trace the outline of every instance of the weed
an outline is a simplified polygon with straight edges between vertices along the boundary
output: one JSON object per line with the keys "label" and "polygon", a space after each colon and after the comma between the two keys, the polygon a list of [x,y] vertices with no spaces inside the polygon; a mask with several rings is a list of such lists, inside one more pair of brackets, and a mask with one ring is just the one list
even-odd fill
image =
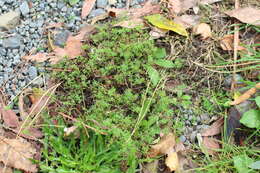
{"label": "weed", "polygon": [[[82,172],[86,171],[101,172],[116,172],[120,171],[120,167],[125,172],[134,172],[141,158],[145,158],[148,150],[148,147],[161,132],[166,132],[170,130],[168,123],[172,119],[173,112],[170,108],[172,100],[160,86],[161,77],[160,70],[169,60],[164,60],[166,53],[164,49],[156,47],[154,41],[149,39],[148,33],[139,29],[121,29],[117,28],[101,27],[98,33],[92,36],[88,41],[88,45],[82,46],[87,53],[87,57],[79,57],[73,60],[66,60],[59,64],[57,68],[68,69],[61,72],[54,72],[53,76],[57,81],[62,82],[62,86],[58,90],[57,100],[63,105],[55,110],[74,117],[79,117],[79,121],[83,122],[96,129],[107,133],[107,135],[102,135],[92,131],[84,133],[83,127],[79,126],[82,132],[79,139],[63,139],[63,133],[62,129],[46,128],[44,133],[49,134],[45,139],[45,143],[44,158],[47,163],[41,166],[43,172],[48,172],[60,169],[64,172]],[[58,118],[60,125],[70,126]],[[150,85],[149,77],[153,81]]]}

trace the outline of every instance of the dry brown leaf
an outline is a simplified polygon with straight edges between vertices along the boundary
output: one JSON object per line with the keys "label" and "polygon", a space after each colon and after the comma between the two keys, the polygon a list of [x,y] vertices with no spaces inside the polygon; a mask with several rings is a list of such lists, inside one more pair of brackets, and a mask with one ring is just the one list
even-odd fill
{"label": "dry brown leaf", "polygon": [[0,119],[2,118],[6,126],[7,125],[9,127],[13,127],[15,128],[19,126],[19,120],[16,114],[13,110],[5,108],[6,106],[1,96],[0,97]]}
{"label": "dry brown leaf", "polygon": [[215,139],[211,137],[203,137],[202,144],[204,148],[202,149],[206,150],[203,152],[206,152],[211,155],[214,155],[216,151],[216,149],[219,149],[220,147],[220,146],[219,142]]}
{"label": "dry brown leaf", "polygon": [[224,118],[222,117],[220,118],[212,124],[209,128],[204,130],[201,134],[201,136],[205,136],[203,137],[209,136],[213,136],[218,134],[221,133],[221,130],[224,123]]}
{"label": "dry brown leaf", "polygon": [[150,151],[149,153],[149,157],[153,157],[157,156],[161,154],[166,154],[170,151],[172,150],[175,145],[176,141],[175,143],[175,137],[173,133],[169,133],[168,135],[164,135],[158,144],[156,144],[152,146]]}
{"label": "dry brown leaf", "polygon": [[181,12],[182,10],[182,1],[180,0],[169,0],[168,3],[168,8],[172,14],[177,14]]}
{"label": "dry brown leaf", "polygon": [[4,163],[6,165],[14,168],[23,170],[29,172],[37,172],[37,168],[35,164],[32,163],[29,159],[33,158],[33,157],[36,152],[35,148],[28,142],[22,139],[23,138],[13,139],[9,139],[2,137],[0,139],[0,161]]}
{"label": "dry brown leaf", "polygon": [[240,8],[232,10],[225,12],[226,14],[239,20],[244,23],[246,23],[254,25],[260,26],[260,10],[252,7],[247,7],[243,8]]}
{"label": "dry brown leaf", "polygon": [[[220,39],[220,45],[223,50],[234,50],[234,35],[232,34],[228,34],[230,35],[226,35]],[[245,48],[241,46],[239,46],[238,45],[237,50],[245,50]]]}
{"label": "dry brown leaf", "polygon": [[106,13],[104,14],[102,14],[92,18],[91,23],[91,25],[93,25],[97,22],[101,20],[103,20],[109,17],[110,16]]}
{"label": "dry brown leaf", "polygon": [[120,22],[114,25],[115,26],[120,26],[126,28],[134,28],[138,26],[144,26],[144,20],[140,18],[134,18],[136,19],[132,19]]}
{"label": "dry brown leaf", "polygon": [[250,98],[250,97],[256,93],[257,89],[260,89],[260,83],[257,83],[255,87],[250,89],[243,94],[237,98],[232,102],[231,101],[230,105],[236,105],[241,103],[245,101]]}
{"label": "dry brown leaf", "polygon": [[130,19],[143,17],[144,16],[151,14],[159,13],[160,11],[160,5],[158,4],[153,4],[150,0],[146,2],[142,8],[132,8],[128,10],[126,9],[108,8],[107,9],[109,16],[116,17],[120,16],[124,16],[125,15],[130,17]]}
{"label": "dry brown leaf", "polygon": [[60,28],[65,24],[63,22],[59,22],[57,23],[50,23],[47,27],[46,25],[45,29]]}
{"label": "dry brown leaf", "polygon": [[158,165],[159,161],[157,160],[155,160],[151,162],[145,164],[142,169],[143,173],[157,173]]}
{"label": "dry brown leaf", "polygon": [[168,154],[168,155],[165,161],[166,166],[171,170],[169,171],[175,171],[179,169],[179,161],[177,152],[171,152],[169,153]]}
{"label": "dry brown leaf", "polygon": [[1,162],[0,164],[0,173],[13,173],[12,169],[10,167],[6,167],[4,172],[4,167],[5,167]]}
{"label": "dry brown leaf", "polygon": [[183,143],[182,142],[178,142],[175,147],[175,150],[176,152],[185,151],[186,148],[185,147]]}
{"label": "dry brown leaf", "polygon": [[87,17],[95,5],[96,1],[97,0],[85,0],[83,3],[82,11],[81,14],[81,18],[83,18]]}
{"label": "dry brown leaf", "polygon": [[63,58],[55,56],[53,53],[38,53],[34,55],[30,55],[24,56],[21,58],[28,61],[43,62],[48,61],[52,63],[53,64],[55,64],[61,60]]}
{"label": "dry brown leaf", "polygon": [[183,16],[178,16],[174,18],[174,22],[180,24],[185,28],[190,28],[194,26],[199,24],[199,19],[201,18],[197,15],[181,15]]}
{"label": "dry brown leaf", "polygon": [[70,135],[75,132],[75,130],[79,127],[77,126],[71,126],[71,127],[64,129],[64,133],[65,131],[64,135],[65,137]]}
{"label": "dry brown leaf", "polygon": [[211,37],[212,36],[211,29],[209,25],[205,23],[200,23],[202,24],[197,25],[193,28],[193,32],[198,35],[201,35],[203,40]]}

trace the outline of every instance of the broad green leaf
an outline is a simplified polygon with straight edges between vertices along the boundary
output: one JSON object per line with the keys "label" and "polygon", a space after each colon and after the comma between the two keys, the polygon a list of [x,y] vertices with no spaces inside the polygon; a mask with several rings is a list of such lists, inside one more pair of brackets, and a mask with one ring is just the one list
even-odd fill
{"label": "broad green leaf", "polygon": [[255,99],[255,101],[258,107],[260,108],[260,96],[257,96]]}
{"label": "broad green leaf", "polygon": [[233,158],[234,166],[237,169],[238,173],[247,173],[251,170],[249,169],[247,169],[249,168],[247,167],[253,163],[253,160],[246,155],[239,155],[241,156],[237,156]]}
{"label": "broad green leaf", "polygon": [[260,170],[260,160],[258,161],[257,161],[249,165],[249,168]]}
{"label": "broad green leaf", "polygon": [[188,34],[185,28],[181,25],[173,22],[174,21],[169,20],[163,16],[159,14],[153,14],[155,15],[146,16],[145,19],[146,19],[152,24],[157,27],[162,29],[169,30],[173,31],[179,34],[187,37],[188,35]]}
{"label": "broad green leaf", "polygon": [[147,67],[147,72],[153,84],[154,85],[155,85],[159,82],[160,78],[160,76],[157,70],[150,66]]}
{"label": "broad green leaf", "polygon": [[166,52],[165,48],[157,48],[157,50],[156,50],[154,55],[156,59],[161,59],[166,57]]}
{"label": "broad green leaf", "polygon": [[259,128],[260,126],[260,110],[258,110],[250,109],[249,111],[245,112],[240,120],[240,124],[241,123],[250,128]]}
{"label": "broad green leaf", "polygon": [[160,60],[156,60],[154,63],[162,67],[168,68],[172,68],[176,66],[175,65],[172,61],[168,60],[165,60],[161,59]]}

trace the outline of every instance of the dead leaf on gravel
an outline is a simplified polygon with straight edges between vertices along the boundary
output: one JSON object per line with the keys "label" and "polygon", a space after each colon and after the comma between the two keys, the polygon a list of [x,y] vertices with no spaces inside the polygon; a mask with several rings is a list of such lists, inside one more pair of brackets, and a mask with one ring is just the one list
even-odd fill
{"label": "dead leaf on gravel", "polygon": [[138,19],[132,19],[120,22],[114,25],[115,26],[120,26],[126,28],[134,28],[138,26],[143,27],[144,25],[144,20],[140,18],[136,18]]}
{"label": "dead leaf on gravel", "polygon": [[55,64],[61,60],[63,58],[55,56],[53,53],[36,53],[38,54],[24,56],[21,58],[28,61],[43,62],[48,61],[52,64]]}
{"label": "dead leaf on gravel", "polygon": [[168,135],[164,135],[158,144],[156,144],[152,146],[150,151],[149,153],[149,157],[153,157],[157,156],[161,154],[166,154],[171,150],[172,150],[176,143],[175,141],[175,137],[173,133],[169,133]]}
{"label": "dead leaf on gravel", "polygon": [[175,171],[179,169],[179,161],[177,152],[173,152],[175,151],[168,153],[168,155],[165,161],[166,166],[171,170],[169,171]]}
{"label": "dead leaf on gravel", "polygon": [[6,108],[6,106],[1,96],[0,97],[0,119],[2,118],[6,126],[7,125],[9,127],[18,127],[19,125],[19,120],[16,114],[13,110]]}
{"label": "dead leaf on gravel", "polygon": [[4,171],[4,167],[5,167],[1,162],[0,165],[0,173],[9,173],[13,173],[12,169],[10,167],[6,167],[5,170],[5,172]]}
{"label": "dead leaf on gravel", "polygon": [[87,17],[95,5],[96,1],[97,0],[85,0],[83,3],[82,11],[81,14],[81,18],[83,18]]}
{"label": "dead leaf on gravel", "polygon": [[57,23],[50,23],[47,27],[46,25],[45,29],[60,28],[65,24],[63,22],[59,22]]}
{"label": "dead leaf on gravel", "polygon": [[209,128],[204,130],[201,134],[201,135],[205,137],[208,136],[213,136],[221,133],[222,127],[224,123],[224,118],[222,117],[220,118],[212,124]]}
{"label": "dead leaf on gravel", "polygon": [[174,18],[174,22],[179,24],[183,25],[184,28],[190,28],[194,26],[199,24],[200,17],[197,15],[181,15],[183,16],[178,16]]}
{"label": "dead leaf on gravel", "polygon": [[132,8],[128,10],[126,9],[108,8],[107,9],[109,16],[114,17],[124,16],[129,16],[130,18],[130,19],[143,17],[144,16],[151,14],[159,13],[160,11],[160,5],[158,4],[153,4],[151,0],[150,0],[146,2],[142,8]]}
{"label": "dead leaf on gravel", "polygon": [[201,35],[203,40],[211,37],[212,36],[211,29],[209,25],[205,23],[200,23],[202,24],[196,25],[193,29],[193,33],[195,33],[197,35]]}
{"label": "dead leaf on gravel", "polygon": [[[220,39],[220,45],[223,50],[234,50],[234,35],[232,34],[228,34],[230,35],[226,35]],[[241,46],[238,46],[237,49],[240,50],[245,50],[245,48]]]}
{"label": "dead leaf on gravel", "polygon": [[203,145],[205,151],[203,152],[206,152],[211,155],[214,155],[217,149],[220,149],[220,145],[218,141],[215,139],[211,137],[203,137],[202,145]]}
{"label": "dead leaf on gravel", "polygon": [[236,105],[241,103],[245,101],[250,98],[250,97],[256,93],[257,89],[260,89],[260,83],[256,84],[256,86],[248,90],[243,94],[237,98],[232,102],[231,101],[230,105]]}
{"label": "dead leaf on gravel", "polygon": [[[14,168],[23,170],[29,172],[37,172],[37,168],[35,164],[32,163],[29,159],[33,158],[33,157],[36,152],[35,148],[28,142],[22,139],[23,138],[13,139],[9,139],[2,137],[0,139],[0,161],[4,163],[6,165]],[[9,158],[8,156],[9,154]],[[8,157],[8,161],[7,159]]]}
{"label": "dead leaf on gravel", "polygon": [[246,23],[254,25],[260,26],[260,10],[252,7],[244,7],[246,8],[241,8],[232,10],[225,12],[226,14],[239,20],[244,23]]}

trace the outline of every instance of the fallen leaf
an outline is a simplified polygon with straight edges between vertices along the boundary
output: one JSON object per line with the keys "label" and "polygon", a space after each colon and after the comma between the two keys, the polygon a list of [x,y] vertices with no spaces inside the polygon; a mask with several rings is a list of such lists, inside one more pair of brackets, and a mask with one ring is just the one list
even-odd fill
{"label": "fallen leaf", "polygon": [[10,167],[6,167],[5,170],[4,172],[4,170],[5,164],[4,166],[1,162],[0,165],[0,172],[3,173],[13,173],[12,169]]}
{"label": "fallen leaf", "polygon": [[199,24],[200,17],[197,15],[181,15],[183,16],[178,16],[174,18],[174,22],[181,25],[185,28],[190,28],[194,26]]}
{"label": "fallen leaf", "polygon": [[106,13],[104,14],[102,14],[92,18],[91,23],[91,25],[93,25],[97,22],[101,20],[103,20],[109,17],[110,16]]}
{"label": "fallen leaf", "polygon": [[256,84],[256,86],[250,89],[243,94],[237,98],[232,102],[231,101],[230,105],[236,105],[241,103],[245,101],[250,98],[250,97],[256,93],[257,89],[260,89],[260,83]]}
{"label": "fallen leaf", "polygon": [[1,96],[0,97],[0,119],[2,118],[6,126],[7,125],[9,127],[14,127],[14,128],[19,126],[19,120],[15,112],[12,110],[8,108],[6,108],[6,106]]}
{"label": "fallen leaf", "polygon": [[35,164],[34,164],[28,159],[32,159],[36,151],[30,143],[26,141],[21,138],[15,139],[9,139],[2,137],[0,139],[0,161],[4,163],[6,165],[14,168],[23,170],[29,172],[37,172],[37,168]]}
{"label": "fallen leaf", "polygon": [[202,144],[204,148],[204,152],[206,152],[211,155],[214,155],[216,151],[216,150],[220,148],[220,146],[219,142],[215,139],[211,137],[203,137],[203,139]]}
{"label": "fallen leaf", "polygon": [[163,16],[159,14],[153,14],[155,15],[146,16],[145,19],[146,19],[152,24],[157,27],[161,29],[170,30],[175,32],[179,34],[184,36],[188,36],[188,34],[184,27],[182,25],[175,23],[174,22],[169,20]]}
{"label": "fallen leaf", "polygon": [[53,53],[36,53],[38,54],[24,56],[21,58],[28,61],[43,62],[48,61],[52,63],[50,64],[55,64],[61,60],[63,58],[55,56]]}
{"label": "fallen leaf", "polygon": [[109,16],[114,17],[125,16],[129,16],[130,18],[130,19],[143,17],[144,16],[151,14],[159,13],[160,11],[160,6],[157,2],[157,4],[153,4],[151,0],[150,0],[146,2],[142,8],[132,8],[128,10],[126,9],[108,8],[107,9]]}
{"label": "fallen leaf", "polygon": [[83,18],[87,17],[95,5],[96,1],[97,0],[85,0],[83,3],[82,11],[81,14],[81,18]]}
{"label": "fallen leaf", "polygon": [[196,25],[193,29],[193,33],[195,33],[197,35],[201,35],[203,40],[211,37],[212,36],[211,29],[209,25],[205,23],[200,23],[202,24]]}
{"label": "fallen leaf", "polygon": [[182,1],[180,0],[169,0],[168,3],[168,8],[172,14],[177,14],[181,12],[182,10]]}
{"label": "fallen leaf", "polygon": [[150,151],[149,153],[149,157],[153,157],[157,156],[161,154],[166,154],[171,150],[172,150],[176,143],[175,140],[175,135],[174,137],[173,133],[169,133],[168,135],[164,135],[158,144],[156,144],[152,146]]}
{"label": "fallen leaf", "polygon": [[174,171],[178,170],[179,166],[179,161],[177,152],[170,152],[172,153],[168,153],[168,155],[165,161],[166,166],[171,170],[169,171]]}
{"label": "fallen leaf", "polygon": [[175,150],[176,152],[185,151],[186,148],[185,147],[183,143],[182,142],[178,142],[175,147]]}
{"label": "fallen leaf", "polygon": [[143,25],[144,27],[144,20],[140,18],[136,18],[132,19],[120,22],[114,25],[115,26],[120,26],[126,28],[134,28],[138,26],[142,27]]}
{"label": "fallen leaf", "polygon": [[201,134],[201,135],[205,137],[208,136],[213,136],[218,134],[221,133],[221,130],[224,123],[224,118],[222,117],[220,118],[216,121],[208,128],[204,130]]}
{"label": "fallen leaf", "polygon": [[60,28],[65,24],[63,22],[59,22],[57,23],[50,23],[47,27],[46,25],[45,29]]}
{"label": "fallen leaf", "polygon": [[[234,50],[234,35],[232,34],[228,34],[230,35],[226,35],[220,39],[220,45],[223,50]],[[238,45],[237,50],[244,50],[246,49],[242,46],[239,46]]]}
{"label": "fallen leaf", "polygon": [[166,37],[165,36],[168,31],[168,30],[161,29],[156,27],[152,27],[151,32],[150,30],[149,34],[153,39],[157,39],[162,37]]}
{"label": "fallen leaf", "polygon": [[260,26],[260,10],[252,7],[247,7],[243,8],[240,8],[232,10],[225,12],[226,14],[239,20],[244,23],[246,23],[254,25]]}

